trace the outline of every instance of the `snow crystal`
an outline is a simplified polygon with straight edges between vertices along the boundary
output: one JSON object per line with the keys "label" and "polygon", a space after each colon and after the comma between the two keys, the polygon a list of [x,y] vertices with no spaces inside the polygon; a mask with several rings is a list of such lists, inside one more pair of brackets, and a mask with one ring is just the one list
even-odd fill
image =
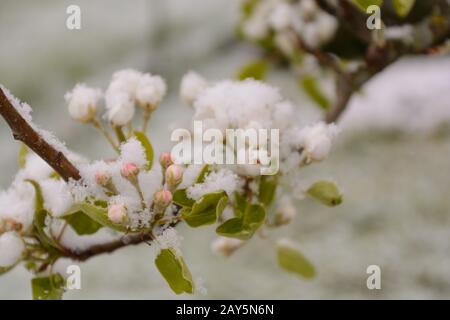
{"label": "snow crystal", "polygon": [[22,231],[26,232],[31,227],[33,220],[35,209],[34,188],[29,182],[17,182],[11,186],[7,191],[0,191],[0,220],[10,219],[22,225]]}
{"label": "snow crystal", "polygon": [[196,200],[200,198],[205,194],[222,190],[226,192],[229,197],[232,197],[233,193],[239,189],[242,185],[242,182],[238,176],[230,170],[226,169],[221,169],[217,171],[212,172],[205,177],[205,181],[203,183],[199,183],[192,186],[187,189],[187,194],[189,198]]}
{"label": "snow crystal", "polygon": [[12,266],[18,262],[21,258],[24,250],[25,250],[25,246],[23,240],[14,232],[6,232],[0,236],[0,267],[8,267]]}
{"label": "snow crystal", "polygon": [[32,123],[32,118],[31,114],[32,112],[32,108],[26,103],[22,102],[17,98],[13,95],[12,95],[10,91],[0,84],[0,87],[4,93],[7,98],[16,110],[18,111],[22,118],[30,124]]}
{"label": "snow crystal", "polygon": [[48,179],[40,182],[40,184],[44,200],[44,207],[50,212],[52,216],[57,217],[63,216],[70,208],[73,204],[73,200],[70,187],[66,182],[62,180],[52,179]]}
{"label": "snow crystal", "polygon": [[140,167],[144,166],[147,162],[145,151],[142,145],[136,138],[132,137],[120,146],[120,161],[123,165],[123,163],[133,163]]}

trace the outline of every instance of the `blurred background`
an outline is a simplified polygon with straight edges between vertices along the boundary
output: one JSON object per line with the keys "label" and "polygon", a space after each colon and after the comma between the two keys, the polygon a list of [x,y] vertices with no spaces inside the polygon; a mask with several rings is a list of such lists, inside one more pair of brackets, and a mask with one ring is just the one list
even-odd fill
{"label": "blurred background", "polygon": [[[431,59],[403,59],[372,80],[353,101],[340,123],[343,131],[328,161],[305,170],[305,177],[334,178],[344,192],[344,204],[330,210],[307,200],[298,203],[298,214],[293,224],[270,235],[269,241],[253,241],[228,259],[215,256],[208,247],[215,234],[213,228],[189,229],[180,225],[179,230],[184,237],[182,250],[195,279],[200,277],[208,290],[206,295],[174,296],[154,266],[153,257],[147,246],[127,248],[110,255],[99,256],[82,265],[82,289],[66,292],[65,299],[173,299],[177,298],[210,299],[309,299],[313,298],[344,299],[450,298],[450,57]],[[180,102],[178,95],[179,79],[192,68],[212,80],[234,77],[238,68],[257,55],[257,49],[236,39],[235,25],[239,18],[239,1],[213,0],[82,0],[61,1],[1,0],[0,5],[0,82],[15,95],[32,106],[35,123],[52,131],[72,149],[93,159],[113,155],[96,131],[70,120],[63,97],[78,81],[105,89],[114,70],[130,67],[161,75],[168,80],[169,95],[151,120],[150,136],[157,151],[167,150],[171,124],[188,126],[191,110]],[[271,240],[284,235],[296,240],[303,252],[317,266],[318,276],[310,281],[302,280],[278,269],[274,250],[267,250]],[[297,103],[306,124],[320,117],[317,109],[302,93],[286,71],[273,69],[269,72],[268,82],[281,88],[282,94]],[[5,121],[0,120],[0,144],[2,149],[0,187],[6,189],[18,168],[17,160],[18,144],[14,142]],[[30,276],[22,266],[0,278],[0,299],[31,299]],[[66,28],[66,8],[72,4],[81,6],[82,29],[71,31]],[[368,290],[366,268],[374,263],[382,269],[382,290]]]}

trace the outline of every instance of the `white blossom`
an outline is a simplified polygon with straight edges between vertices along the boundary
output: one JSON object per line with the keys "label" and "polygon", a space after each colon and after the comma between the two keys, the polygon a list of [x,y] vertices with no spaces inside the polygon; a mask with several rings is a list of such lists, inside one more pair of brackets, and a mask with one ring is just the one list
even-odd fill
{"label": "white blossom", "polygon": [[193,71],[189,71],[188,73],[183,76],[180,87],[180,96],[183,101],[190,106],[191,106],[201,92],[206,89],[208,85],[207,81],[203,77],[197,73]]}
{"label": "white blossom", "polygon": [[19,237],[17,233],[10,231],[0,235],[0,267],[6,268],[14,265],[20,260],[25,249],[24,241]]}
{"label": "white blossom", "polygon": [[327,158],[331,148],[332,141],[338,132],[336,125],[332,124],[328,125],[322,122],[306,127],[300,132],[300,145],[304,148],[304,152],[306,156],[307,162],[314,161],[321,161]]}
{"label": "white blossom", "polygon": [[47,179],[40,182],[40,185],[42,192],[44,200],[44,207],[50,212],[52,216],[57,217],[63,216],[70,208],[73,203],[73,199],[71,194],[71,190],[66,182],[62,180],[52,179]]}
{"label": "white blossom", "polygon": [[140,77],[137,87],[136,92],[136,99],[140,106],[146,109],[150,110],[154,110],[160,103],[162,99],[165,95],[167,90],[165,81],[159,76],[152,75],[148,74],[145,74]]}
{"label": "white blossom", "polygon": [[226,237],[219,237],[213,241],[211,245],[211,250],[215,253],[227,257],[229,256],[244,244],[245,242],[239,239],[230,238]]}
{"label": "white blossom", "polygon": [[120,145],[120,155],[119,162],[123,164],[124,163],[133,163],[140,167],[144,166],[147,162],[145,151],[140,141],[133,137]]}
{"label": "white blossom", "polygon": [[107,111],[107,117],[110,122],[115,126],[123,126],[129,123],[133,117],[135,110],[135,106],[134,102],[129,94],[125,92],[120,91],[107,92],[105,95],[105,99]]}
{"label": "white blossom", "polygon": [[84,84],[77,84],[72,91],[65,94],[65,99],[68,104],[68,108],[70,116],[74,119],[81,122],[88,122],[92,120],[95,115],[96,110],[99,99],[102,97],[102,93],[100,89],[97,89],[88,87]]}
{"label": "white blossom", "polygon": [[0,191],[0,220],[4,221],[8,221],[15,226],[16,230],[25,232],[31,228],[35,210],[35,192],[33,186],[28,182],[20,182],[15,182],[10,188],[5,191]]}
{"label": "white blossom", "polygon": [[288,3],[283,2],[279,4],[278,4],[271,13],[269,17],[269,22],[272,28],[278,31],[284,30],[284,29],[288,28],[291,24],[291,20],[293,9]]}

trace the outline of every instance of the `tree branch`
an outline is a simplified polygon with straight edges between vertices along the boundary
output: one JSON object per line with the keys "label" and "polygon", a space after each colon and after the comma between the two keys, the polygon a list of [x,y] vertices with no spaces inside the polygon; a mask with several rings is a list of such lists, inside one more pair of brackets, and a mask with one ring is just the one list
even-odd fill
{"label": "tree branch", "polygon": [[140,234],[125,235],[120,239],[110,242],[103,244],[95,245],[83,251],[68,251],[65,255],[65,257],[78,261],[82,262],[88,260],[88,259],[101,254],[108,254],[113,252],[121,248],[132,245],[136,245],[153,240],[153,236],[149,233],[138,233]]}
{"label": "tree branch", "polygon": [[11,129],[13,134],[14,139],[21,141],[25,144],[45,161],[66,181],[70,179],[78,180],[81,178],[78,170],[66,157],[63,153],[57,150],[41,137],[21,115],[11,103],[1,88],[0,89],[0,114],[5,120]]}
{"label": "tree branch", "polygon": [[[0,114],[5,120],[11,129],[13,134],[14,139],[21,141],[31,149],[45,161],[66,181],[72,179],[77,181],[81,179],[78,169],[69,161],[63,153],[57,150],[46,141],[39,134],[21,115],[9,100],[0,87]],[[83,251],[73,251],[66,248],[62,254],[64,256],[79,261],[84,261],[95,256],[106,253],[110,253],[123,247],[130,245],[134,245],[153,240],[151,233],[140,233],[138,234],[124,235],[121,239],[107,243],[93,246]]]}

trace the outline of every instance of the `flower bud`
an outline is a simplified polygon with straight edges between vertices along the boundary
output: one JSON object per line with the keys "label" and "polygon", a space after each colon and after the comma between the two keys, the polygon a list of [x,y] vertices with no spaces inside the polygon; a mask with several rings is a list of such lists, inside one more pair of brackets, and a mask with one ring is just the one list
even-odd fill
{"label": "flower bud", "polygon": [[211,245],[211,249],[214,253],[222,255],[226,257],[228,257],[229,256],[244,244],[244,241],[238,239],[223,237],[218,237]]}
{"label": "flower bud", "polygon": [[120,224],[126,221],[128,216],[127,215],[127,209],[125,205],[120,203],[118,204],[113,204],[109,206],[108,211],[108,217],[113,223]]}
{"label": "flower bud", "polygon": [[25,250],[25,246],[23,241],[16,232],[9,232],[3,233],[0,237],[0,267],[5,268],[10,267],[16,264],[22,257],[23,253]]}
{"label": "flower bud", "polygon": [[127,179],[129,179],[136,178],[139,173],[140,169],[139,168],[135,163],[131,162],[128,162],[123,164],[120,171],[122,176]]}
{"label": "flower bud", "polygon": [[95,180],[98,185],[102,186],[106,186],[110,183],[112,178],[110,173],[109,172],[98,170],[95,174]]}
{"label": "flower bud", "polygon": [[154,204],[156,208],[164,209],[168,207],[172,200],[172,194],[169,190],[165,189],[162,189],[154,194]]}
{"label": "flower bud", "polygon": [[171,154],[167,152],[165,152],[160,155],[159,161],[163,169],[167,169],[169,166],[173,164],[172,157],[171,159]]}
{"label": "flower bud", "polygon": [[207,81],[201,76],[197,73],[191,71],[184,75],[180,87],[180,94],[181,98],[184,102],[190,106],[192,106],[197,97],[207,86]]}
{"label": "flower bud", "polygon": [[136,91],[136,99],[140,107],[151,111],[157,108],[160,103],[162,99],[165,95],[167,90],[165,81],[161,77],[148,74],[144,74],[140,79]]}
{"label": "flower bud", "polygon": [[113,126],[117,126],[120,127],[128,124],[132,119],[134,115],[135,109],[134,102],[128,93],[119,91],[106,92],[105,100],[107,111],[107,117]]}
{"label": "flower bud", "polygon": [[274,219],[274,224],[277,226],[286,225],[284,224],[289,224],[295,216],[297,212],[297,211],[292,201],[289,197],[285,196],[284,196],[280,199],[280,203],[277,209]]}
{"label": "flower bud", "polygon": [[301,145],[304,149],[305,154],[307,163],[314,161],[321,161],[327,158],[331,148],[331,144],[333,139],[339,131],[335,125],[327,125],[323,123],[319,123],[315,125],[304,129],[303,128],[301,135]]}
{"label": "flower bud", "polygon": [[100,90],[96,89],[90,88],[83,84],[77,84],[71,92],[66,93],[65,99],[68,104],[68,108],[70,116],[74,119],[81,122],[89,122],[94,118],[96,110],[97,102],[101,98],[102,94]]}
{"label": "flower bud", "polygon": [[171,164],[167,169],[165,173],[165,177],[167,185],[171,187],[175,187],[182,182],[183,174],[184,169],[180,166],[175,164]]}

